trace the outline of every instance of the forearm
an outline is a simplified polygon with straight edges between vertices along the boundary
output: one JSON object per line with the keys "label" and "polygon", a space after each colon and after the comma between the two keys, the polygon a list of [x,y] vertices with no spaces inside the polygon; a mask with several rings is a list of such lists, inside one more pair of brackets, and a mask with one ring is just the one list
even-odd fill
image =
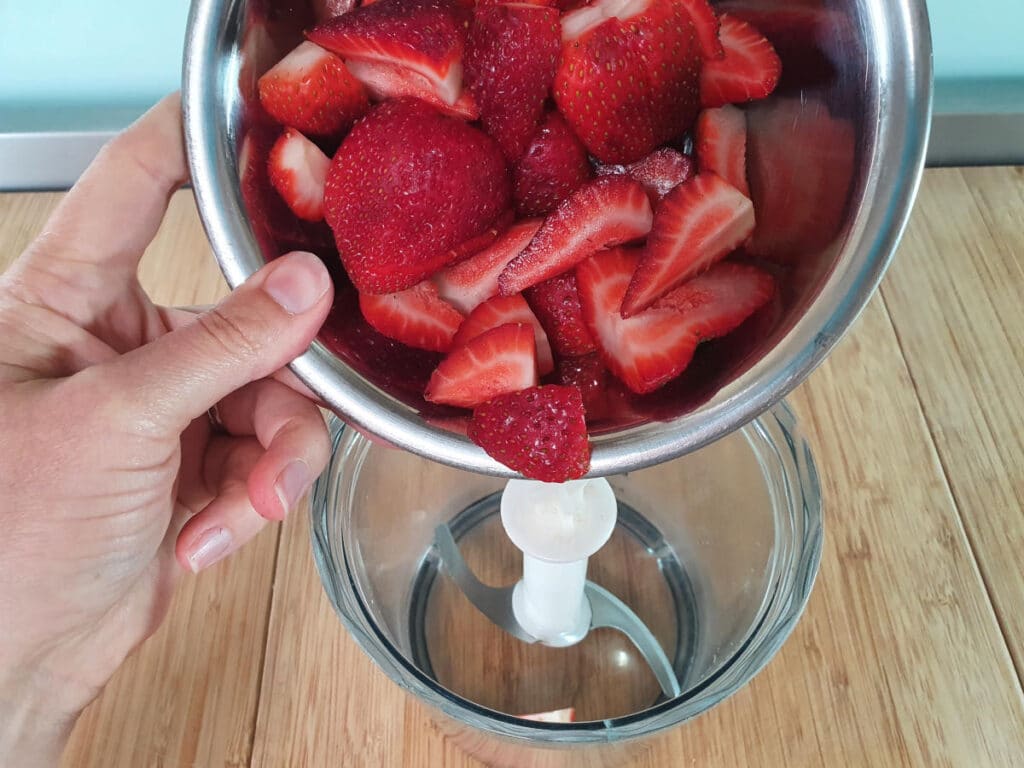
{"label": "forearm", "polygon": [[59,702],[63,692],[53,687],[58,683],[45,673],[28,673],[24,670],[0,670],[0,765],[18,766],[22,768],[50,768],[57,765],[77,717],[77,712],[66,712]]}

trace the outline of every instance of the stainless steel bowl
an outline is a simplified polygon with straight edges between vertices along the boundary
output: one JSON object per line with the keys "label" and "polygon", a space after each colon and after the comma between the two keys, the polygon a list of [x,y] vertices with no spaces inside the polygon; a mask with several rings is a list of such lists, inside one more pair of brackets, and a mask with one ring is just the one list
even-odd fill
{"label": "stainless steel bowl", "polygon": [[[909,215],[923,168],[931,111],[932,79],[931,44],[924,0],[729,0],[718,5],[755,22],[775,44],[783,61],[783,80],[777,93],[749,111],[753,193],[758,211],[768,211],[751,247],[787,264],[782,299],[755,334],[712,347],[706,361],[715,374],[705,381],[690,381],[684,395],[657,399],[640,410],[638,423],[612,425],[593,436],[592,475],[609,475],[656,464],[699,448],[750,421],[783,398],[821,362],[865,306],[887,267]],[[230,286],[237,286],[277,253],[277,246],[255,231],[239,182],[239,151],[254,122],[257,77],[298,41],[309,19],[304,0],[193,0],[187,32],[183,90],[186,138],[196,199],[215,254]],[[302,380],[347,421],[401,448],[463,469],[503,476],[513,474],[465,438],[379,386],[317,342],[291,366]]]}

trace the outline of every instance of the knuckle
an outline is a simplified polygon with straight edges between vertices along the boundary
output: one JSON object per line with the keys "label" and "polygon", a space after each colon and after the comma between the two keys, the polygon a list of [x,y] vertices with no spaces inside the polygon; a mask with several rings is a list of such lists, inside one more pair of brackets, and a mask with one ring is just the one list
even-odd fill
{"label": "knuckle", "polygon": [[218,306],[197,317],[198,327],[208,341],[232,359],[252,360],[258,357],[263,348],[262,334],[249,324],[241,322]]}

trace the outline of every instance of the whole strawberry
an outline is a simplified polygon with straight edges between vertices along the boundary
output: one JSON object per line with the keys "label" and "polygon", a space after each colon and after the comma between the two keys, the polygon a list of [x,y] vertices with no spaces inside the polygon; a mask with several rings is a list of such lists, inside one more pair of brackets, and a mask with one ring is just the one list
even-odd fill
{"label": "whole strawberry", "polygon": [[554,210],[560,202],[591,178],[592,170],[585,148],[561,115],[555,110],[544,117],[513,171],[513,195],[518,213],[523,216],[543,216]]}

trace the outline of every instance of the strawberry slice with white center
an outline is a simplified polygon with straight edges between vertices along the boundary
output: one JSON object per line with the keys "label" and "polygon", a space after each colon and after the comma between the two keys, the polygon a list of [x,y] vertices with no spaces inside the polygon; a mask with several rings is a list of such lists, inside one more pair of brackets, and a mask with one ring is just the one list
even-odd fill
{"label": "strawberry slice with white center", "polygon": [[424,281],[406,290],[389,294],[360,294],[359,299],[360,308],[364,317],[370,325],[383,335],[415,348],[445,353],[452,348],[454,339],[463,321],[463,316],[459,311],[440,298],[436,287],[430,281]]}
{"label": "strawberry slice with white center", "polygon": [[554,364],[551,346],[544,329],[522,295],[518,294],[510,297],[495,296],[482,303],[471,312],[460,327],[452,343],[454,347],[462,346],[486,331],[507,323],[522,323],[532,327],[535,337],[539,375],[543,376],[554,370]]}
{"label": "strawberry slice with white center", "polygon": [[705,173],[674,189],[661,201],[654,217],[654,223],[621,308],[623,317],[628,317],[650,307],[658,298],[728,255],[746,241],[754,230],[755,222],[754,209],[751,200],[714,173]]}
{"label": "strawberry slice with white center", "polygon": [[701,173],[712,172],[718,175],[749,198],[750,194],[746,170],[746,146],[747,126],[745,113],[735,106],[726,105],[718,108],[705,109],[698,117],[695,129],[695,143],[698,166]]}
{"label": "strawberry slice with white center", "polygon": [[720,18],[720,39],[725,51],[723,58],[706,61],[702,70],[700,80],[700,99],[703,107],[712,107],[740,103],[763,98],[772,93],[777,85],[781,74],[781,62],[773,46],[755,27],[729,14],[723,14]]}
{"label": "strawberry slice with white center", "polygon": [[654,307],[672,309],[680,313],[685,324],[700,341],[718,338],[733,331],[755,312],[769,302],[775,292],[775,282],[771,275],[760,269],[751,265],[726,262],[720,262],[703,274],[689,281],[660,299]]}
{"label": "strawberry slice with white center", "polygon": [[436,368],[426,388],[424,396],[428,401],[461,407],[471,408],[498,396],[535,386],[538,381],[536,350],[533,328],[525,324],[506,324],[485,332],[462,346],[455,348]]}
{"label": "strawberry slice with white center", "polygon": [[422,75],[410,69],[390,63],[352,60],[345,63],[347,68],[358,81],[362,83],[372,97],[379,101],[408,97],[418,98],[430,104],[446,114],[472,121],[480,117],[480,110],[470,93],[464,89],[454,104],[448,104],[441,98],[432,82]]}
{"label": "strawberry slice with white center", "polygon": [[513,224],[492,244],[465,260],[444,269],[434,275],[433,279],[439,290],[441,297],[465,313],[469,313],[486,300],[499,293],[498,279],[507,264],[524,250],[533,238],[542,223],[539,219],[525,219]]}
{"label": "strawberry slice with white center", "polygon": [[462,92],[463,55],[469,11],[454,0],[379,0],[371,5],[365,5],[318,26],[307,33],[308,39],[350,61],[380,62],[403,67],[417,73],[429,81],[440,99],[450,105],[456,104]]}
{"label": "strawberry slice with white center", "polygon": [[682,4],[689,13],[695,29],[702,54],[705,59],[721,59],[725,53],[719,36],[720,22],[714,10],[707,0],[681,0]]}
{"label": "strawberry slice with white center", "polygon": [[598,344],[601,355],[610,371],[635,393],[644,394],[654,391],[682,373],[689,364],[697,344],[697,338],[676,310],[663,308],[651,309],[625,319],[621,315],[619,309],[639,258],[636,249],[614,248],[596,254],[579,265],[576,270],[583,316]]}
{"label": "strawberry slice with white center", "polygon": [[545,221],[525,251],[513,260],[498,277],[501,295],[512,295],[567,271],[599,249],[643,238],[651,229],[653,218],[650,202],[643,186],[631,178],[623,176],[607,176],[596,179],[581,187],[563,201]]}
{"label": "strawberry slice with white center", "polygon": [[330,160],[319,148],[295,129],[286,128],[272,148],[268,158],[268,172],[271,183],[295,215],[306,221],[321,221],[324,217],[324,187]]}

